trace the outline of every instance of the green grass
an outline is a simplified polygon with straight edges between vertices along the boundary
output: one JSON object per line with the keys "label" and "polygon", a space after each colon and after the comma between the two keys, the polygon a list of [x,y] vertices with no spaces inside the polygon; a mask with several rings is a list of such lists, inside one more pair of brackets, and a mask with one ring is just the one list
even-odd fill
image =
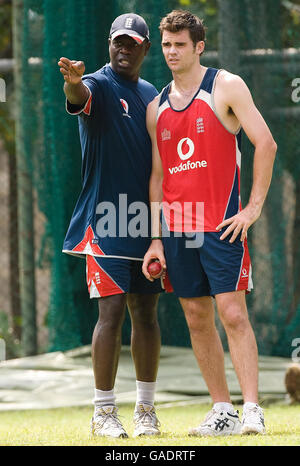
{"label": "green grass", "polygon": [[112,439],[91,437],[89,430],[90,419],[92,414],[92,407],[86,408],[65,408],[48,410],[26,411],[14,411],[0,412],[0,446],[114,446],[120,445],[129,446],[225,446],[300,446],[300,406],[274,405],[265,408],[265,417],[268,434],[264,435],[209,438],[201,438],[189,437],[187,433],[188,427],[198,425],[211,407],[207,405],[191,405],[157,409],[157,413],[161,423],[162,435],[158,438],[132,438],[133,428],[132,418],[133,412],[133,405],[120,406],[119,413],[123,424],[129,435],[129,439]]}

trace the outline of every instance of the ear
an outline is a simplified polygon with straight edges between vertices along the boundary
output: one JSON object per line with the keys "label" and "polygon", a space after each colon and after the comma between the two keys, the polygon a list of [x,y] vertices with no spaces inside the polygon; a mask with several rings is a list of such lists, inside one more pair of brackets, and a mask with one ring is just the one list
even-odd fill
{"label": "ear", "polygon": [[145,46],[145,57],[147,55],[151,46],[151,45],[150,41],[148,41]]}
{"label": "ear", "polygon": [[200,55],[203,53],[205,46],[205,42],[203,41],[199,41],[198,43],[197,41],[196,48],[196,53]]}

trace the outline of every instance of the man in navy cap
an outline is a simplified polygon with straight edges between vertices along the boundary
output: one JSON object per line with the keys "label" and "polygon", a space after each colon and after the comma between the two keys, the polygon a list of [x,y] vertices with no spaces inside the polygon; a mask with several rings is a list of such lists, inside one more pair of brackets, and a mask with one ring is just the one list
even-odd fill
{"label": "man in navy cap", "polygon": [[[115,399],[114,388],[121,345],[121,333],[127,304],[132,323],[131,350],[136,372],[137,399],[134,417],[134,436],[160,434],[159,426],[154,407],[154,395],[160,352],[160,331],[157,319],[157,305],[161,284],[161,280],[151,283],[143,276],[141,268],[144,255],[150,244],[149,231],[148,187],[151,170],[151,142],[147,132],[145,118],[147,105],[158,93],[153,86],[139,77],[141,67],[150,47],[148,26],[142,17],[132,13],[119,16],[112,24],[109,39],[110,62],[94,73],[84,75],[85,67],[83,62],[62,57],[58,64],[65,80],[66,110],[73,115],[79,115],[79,129],[82,152],[82,174],[83,184],[63,246],[64,252],[85,258],[88,288],[91,298],[97,298],[99,305],[99,318],[94,331],[92,342],[92,357],[95,382],[94,415],[92,421],[92,433],[99,436],[128,437],[119,419]],[[141,210],[141,218],[137,221],[137,210]]]}

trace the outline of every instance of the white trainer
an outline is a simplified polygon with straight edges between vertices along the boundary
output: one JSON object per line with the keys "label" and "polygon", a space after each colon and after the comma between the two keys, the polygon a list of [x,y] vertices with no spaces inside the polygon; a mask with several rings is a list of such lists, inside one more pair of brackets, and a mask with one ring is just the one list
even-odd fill
{"label": "white trainer", "polygon": [[266,434],[266,431],[264,421],[264,413],[262,408],[257,404],[252,407],[244,407],[243,411],[242,420],[242,427],[241,432],[243,435],[252,434]]}
{"label": "white trainer", "polygon": [[160,431],[159,429],[160,423],[157,418],[154,406],[149,404],[143,403],[139,403],[135,410],[134,417],[135,428],[134,430],[133,437],[144,436],[160,435]]}
{"label": "white trainer", "polygon": [[129,438],[121,423],[117,415],[118,411],[117,407],[113,405],[107,405],[100,407],[96,408],[95,414],[91,421],[91,433],[96,436],[106,437],[123,438]]}
{"label": "white trainer", "polygon": [[189,436],[219,436],[236,435],[240,434],[241,428],[241,423],[239,419],[238,411],[234,411],[230,412],[223,410],[216,410],[214,407],[207,415],[203,423],[197,427],[189,429]]}

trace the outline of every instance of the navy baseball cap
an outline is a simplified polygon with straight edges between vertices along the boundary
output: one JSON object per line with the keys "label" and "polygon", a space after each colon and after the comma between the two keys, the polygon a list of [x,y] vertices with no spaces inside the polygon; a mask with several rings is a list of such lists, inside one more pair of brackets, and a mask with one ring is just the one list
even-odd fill
{"label": "navy baseball cap", "polygon": [[149,39],[149,30],[147,25],[144,19],[140,16],[133,13],[129,13],[118,16],[113,22],[111,26],[110,33],[110,37],[112,40],[121,35],[127,35],[131,37],[137,41],[140,45],[145,39]]}

